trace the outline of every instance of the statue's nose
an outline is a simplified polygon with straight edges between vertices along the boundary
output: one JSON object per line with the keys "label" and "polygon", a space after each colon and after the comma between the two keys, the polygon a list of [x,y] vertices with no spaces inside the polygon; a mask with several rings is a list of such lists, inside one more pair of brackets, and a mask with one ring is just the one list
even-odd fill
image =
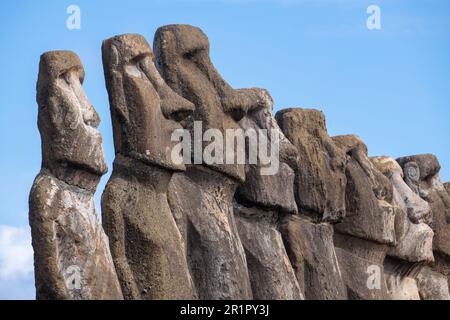
{"label": "statue's nose", "polygon": [[161,99],[161,107],[163,114],[168,118],[180,122],[184,120],[190,116],[193,112],[195,108],[194,104],[180,96],[173,91],[168,87],[163,91],[167,91],[164,94],[160,95]]}
{"label": "statue's nose", "polygon": [[140,67],[152,84],[160,97],[160,105],[163,115],[167,118],[179,122],[185,119],[191,115],[196,107],[193,104],[176,93],[168,86],[162,78],[152,60],[147,58],[140,62]]}

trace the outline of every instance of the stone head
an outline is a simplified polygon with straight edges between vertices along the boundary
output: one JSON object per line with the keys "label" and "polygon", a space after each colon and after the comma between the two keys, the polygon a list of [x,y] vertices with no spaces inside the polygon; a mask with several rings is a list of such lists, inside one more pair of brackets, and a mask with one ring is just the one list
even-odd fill
{"label": "stone head", "polygon": [[[201,122],[203,132],[209,129],[216,129],[222,133],[226,145],[227,142],[225,130],[236,130],[240,128],[237,122],[249,111],[272,104],[271,98],[265,90],[235,90],[229,86],[212,64],[209,54],[210,45],[207,37],[200,29],[189,25],[169,25],[158,28],[154,40],[154,49],[157,65],[164,79],[173,90],[194,104],[195,108],[190,125],[192,131],[194,121]],[[241,181],[245,179],[244,165],[236,162],[225,164],[204,164],[213,169]],[[223,149],[223,159],[227,158]]]}
{"label": "stone head", "polygon": [[113,124],[114,140],[116,153],[171,170],[184,170],[184,164],[177,164],[172,160],[171,153],[176,142],[171,140],[172,133],[178,129],[182,129],[182,122],[192,113],[194,106],[188,101],[179,96],[168,87],[160,75],[154,64],[152,50],[143,36],[135,34],[124,34],[105,40],[102,47],[104,72],[109,96]]}
{"label": "stone head", "polygon": [[101,135],[97,129],[100,122],[100,118],[88,99],[82,87],[84,76],[84,70],[79,58],[75,53],[68,51],[51,51],[43,54],[40,59],[39,74],[37,84],[37,101],[39,106],[38,119],[38,125],[42,140],[42,167],[48,169],[55,175],[64,180],[70,179],[66,175],[68,171],[86,172],[91,175],[99,177],[108,171],[104,158]]}
{"label": "stone head", "polygon": [[[271,164],[262,163],[259,158],[256,164],[246,162],[246,181],[237,189],[237,197],[242,198],[246,201],[263,207],[276,208],[288,213],[298,213],[294,195],[294,183],[295,175],[294,168],[296,168],[298,155],[296,148],[291,143],[284,135],[272,115],[272,108],[268,105],[267,107],[248,112],[239,122],[240,126],[245,130],[253,130],[267,137],[268,154],[273,154],[271,148],[276,148],[278,152],[274,157],[270,157]],[[272,166],[274,171],[269,174],[262,174],[262,167]],[[258,154],[255,143],[248,143],[247,150],[251,150],[253,153]]]}
{"label": "stone head", "polygon": [[430,191],[434,189],[444,189],[439,177],[440,165],[438,160],[435,155],[429,154],[420,154],[420,155],[401,157],[397,159],[397,161],[403,169],[405,183],[406,182],[409,187],[423,198],[426,199]]}
{"label": "stone head", "polygon": [[430,207],[427,202],[422,199],[415,193],[410,188],[403,180],[403,171],[399,164],[393,159],[385,156],[370,158],[375,167],[389,179],[393,186],[393,204],[395,212],[395,223],[396,241],[395,246],[389,249],[388,254],[393,257],[412,262],[431,262],[434,260],[432,248],[432,244],[434,233],[430,227],[424,222],[428,221],[431,212]]}
{"label": "stone head", "polygon": [[394,208],[391,203],[393,198],[393,187],[390,181],[373,165],[368,156],[367,146],[359,137],[352,135],[333,136],[333,142],[347,154],[348,160],[346,168],[347,185],[346,188],[346,204],[347,216],[344,221],[336,226],[339,231],[354,236],[384,244],[391,244],[395,243],[395,215]]}

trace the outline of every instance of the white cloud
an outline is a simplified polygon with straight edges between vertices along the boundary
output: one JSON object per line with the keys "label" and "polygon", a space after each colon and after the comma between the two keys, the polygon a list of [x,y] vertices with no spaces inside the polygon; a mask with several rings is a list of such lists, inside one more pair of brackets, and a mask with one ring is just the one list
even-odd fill
{"label": "white cloud", "polygon": [[16,227],[4,225],[0,225],[0,281],[7,281],[28,278],[33,271],[33,250],[31,244],[31,234],[29,226],[20,227]]}

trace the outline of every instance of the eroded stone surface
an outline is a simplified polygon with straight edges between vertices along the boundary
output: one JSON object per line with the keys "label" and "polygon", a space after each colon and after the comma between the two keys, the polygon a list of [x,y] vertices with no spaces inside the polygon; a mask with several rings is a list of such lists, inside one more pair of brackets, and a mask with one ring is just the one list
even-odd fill
{"label": "eroded stone surface", "polygon": [[447,277],[448,282],[450,288],[450,257],[444,254],[438,253],[440,252],[435,252],[435,261],[433,265],[432,266],[433,271],[437,272]]}
{"label": "eroded stone surface", "polygon": [[353,300],[384,300],[389,298],[384,269],[384,263],[388,249],[388,245],[375,242],[345,234],[341,234],[335,231],[334,238],[334,244],[343,280],[347,288],[348,299]]}
{"label": "eroded stone surface", "polygon": [[[209,56],[209,42],[207,37],[199,28],[188,25],[168,25],[159,28],[156,32],[154,40],[154,49],[157,66],[167,84],[177,93],[191,102],[195,105],[195,109],[187,127],[191,132],[191,137],[194,137],[194,120],[202,123],[202,133],[209,129],[216,129],[220,131],[224,139],[224,145],[228,140],[225,130],[241,128],[237,122],[243,118],[247,112],[261,108],[272,106],[272,100],[265,90],[253,88],[249,89],[233,89],[221,76],[212,63]],[[244,164],[208,164],[202,161],[202,164],[242,182],[245,180]],[[227,158],[225,147],[223,153],[223,159]],[[208,144],[204,143],[203,149]],[[196,148],[192,148],[193,154]]]}
{"label": "eroded stone surface", "polygon": [[388,282],[388,289],[391,300],[420,300],[419,289],[418,291],[417,283],[415,279],[411,277],[398,278],[395,276],[388,274],[384,274]]}
{"label": "eroded stone surface", "polygon": [[446,182],[448,183],[444,183],[444,186],[448,194],[450,195],[450,182]]}
{"label": "eroded stone surface", "polygon": [[276,118],[283,132],[296,148],[298,153],[298,158],[294,165],[294,169],[296,173],[295,195],[300,210],[321,221],[337,222],[345,216],[345,187],[346,183],[345,170],[346,160],[345,153],[336,146],[328,134],[323,113],[317,110],[297,109],[285,109],[278,112]]}
{"label": "eroded stone surface", "polygon": [[[266,135],[268,143],[268,155],[272,152],[271,147],[278,144],[278,151],[277,164],[270,164],[273,166],[263,164],[259,156],[257,143],[253,143],[246,146],[248,151],[258,155],[257,164],[250,164],[248,159],[246,163],[246,181],[237,189],[237,198],[247,203],[255,204],[264,208],[273,208],[288,213],[297,213],[297,206],[294,195],[294,181],[295,175],[294,171],[298,161],[298,153],[296,149],[288,139],[284,135],[272,115],[272,102],[265,107],[255,110],[246,114],[246,116],[239,121],[239,125],[245,130],[253,130],[258,133]],[[262,171],[263,167],[267,169],[272,168],[273,171],[266,172]],[[277,138],[272,142],[272,136],[276,135]]]}
{"label": "eroded stone surface", "polygon": [[432,213],[432,219],[429,223],[432,227],[435,234],[433,241],[434,251],[450,257],[450,197],[441,181],[439,177],[440,164],[435,156],[430,154],[419,155],[398,158],[397,161],[403,169],[405,182],[423,199],[429,203]]}
{"label": "eroded stone surface", "polygon": [[106,232],[109,236],[112,254],[124,295],[126,299],[192,299],[197,297],[188,267],[184,242],[178,229],[167,201],[167,189],[173,172],[184,170],[184,165],[172,162],[171,151],[175,143],[170,140],[172,131],[183,127],[178,123],[192,112],[193,105],[173,92],[165,83],[159,74],[153,62],[153,53],[147,42],[141,35],[125,34],[104,41],[102,49],[104,69],[110,104],[112,118],[116,156],[112,175],[102,195],[102,204],[103,224]]}
{"label": "eroded stone surface", "polygon": [[189,267],[200,299],[252,299],[252,292],[245,254],[237,229],[232,206],[233,196],[237,186],[236,181],[203,166],[193,166],[188,168],[185,174],[178,173],[173,176],[170,184],[168,196],[170,207],[186,244]]}
{"label": "eroded stone surface", "polygon": [[83,67],[77,55],[68,51],[52,51],[41,55],[37,88],[37,101],[39,106],[38,123],[42,141],[42,169],[34,181],[29,200],[29,215],[34,253],[36,289],[38,299],[122,299],[122,294],[111,256],[107,238],[95,212],[94,201],[94,193],[101,176],[107,171],[102,148],[102,139],[97,129],[100,119],[84,93],[82,86],[84,75]]}
{"label": "eroded stone surface", "polygon": [[248,269],[252,287],[253,299],[259,299],[298,300],[304,298],[284,246],[281,234],[277,227],[280,217],[279,212],[272,210],[265,210],[259,207],[247,208],[236,203],[235,208],[236,222],[239,234],[245,250]]}
{"label": "eroded stone surface", "polygon": [[333,241],[333,227],[327,223],[322,223],[316,224],[303,217],[291,215],[284,217],[281,226],[281,231],[287,252],[306,300],[332,300],[336,299],[343,300],[347,299],[347,292],[342,277],[341,269],[337,259]]}
{"label": "eroded stone surface", "polygon": [[[234,209],[239,234],[245,250],[254,299],[298,299],[303,298],[297,280],[283,244],[282,238],[278,228],[279,218],[286,214],[297,214],[297,207],[294,197],[294,172],[291,166],[296,163],[297,152],[295,148],[286,138],[281,131],[271,113],[272,108],[268,105],[267,107],[248,113],[239,123],[242,128],[248,132],[253,129],[255,133],[264,135],[268,142],[268,154],[274,151],[272,147],[278,148],[279,157],[274,158],[275,162],[265,166],[259,157],[258,144],[254,143],[247,143],[246,147],[248,151],[258,155],[256,164],[246,162],[246,180],[238,189],[235,196]],[[262,170],[271,170],[268,175]]]}
{"label": "eroded stone surface", "polygon": [[422,300],[450,300],[449,288],[448,283],[447,277],[439,273],[434,271],[428,267],[424,267],[420,273],[419,273],[417,282]]}
{"label": "eroded stone surface", "polygon": [[393,195],[393,187],[389,180],[379,171],[373,165],[367,155],[367,148],[363,141],[356,136],[350,135],[332,137],[335,142],[348,156],[348,160],[346,168],[347,185],[346,186],[346,217],[343,222],[336,225],[336,229],[341,233],[349,234],[355,237],[386,244],[393,244],[395,241],[395,214],[391,204]]}
{"label": "eroded stone surface", "polygon": [[427,202],[422,199],[410,189],[403,179],[403,173],[402,169],[394,159],[387,157],[375,157],[370,160],[391,182],[393,186],[393,204],[395,212],[395,226],[396,238],[395,245],[389,249],[388,254],[393,257],[410,262],[434,262],[432,248],[432,243],[434,234],[431,228],[424,222],[430,219],[431,210]]}
{"label": "eroded stone surface", "polygon": [[[38,299],[320,299],[340,299],[449,300],[450,258],[450,183],[443,184],[439,178],[440,164],[435,156],[426,154],[399,158],[379,157],[369,158],[366,145],[359,137],[351,135],[329,138],[323,114],[318,110],[286,109],[272,116],[273,99],[265,89],[233,89],[223,79],[210,61],[208,39],[200,29],[187,25],[170,25],[158,29],[154,41],[155,56],[143,36],[128,34],[105,40],[102,48],[105,76],[110,102],[116,156],[111,177],[102,196],[103,228],[96,215],[93,196],[100,178],[107,171],[98,127],[100,119],[82,90],[84,71],[78,56],[68,51],[47,52],[41,57],[37,93],[39,108],[38,124],[42,140],[42,168],[33,185],[29,200],[37,295]],[[279,140],[279,162],[267,176],[260,153],[256,163],[212,164],[198,159],[195,130],[200,122],[201,134],[216,128],[226,144],[231,142],[226,130],[264,130],[270,153],[275,150],[270,143]],[[183,128],[190,134],[192,148],[182,163],[174,161],[172,133]],[[246,137],[245,152],[259,153]],[[225,161],[229,152],[224,148],[216,150]],[[199,142],[201,155],[209,142]]]}
{"label": "eroded stone surface", "polygon": [[[232,203],[233,196],[239,183],[245,180],[244,164],[214,164],[202,162],[189,168],[186,176],[178,175],[172,179],[169,196],[170,204],[186,242],[189,265],[200,297],[207,299],[250,299],[252,295],[244,251],[235,225]],[[170,25],[159,28],[155,34],[154,47],[157,65],[167,83],[174,91],[194,104],[195,109],[187,127],[194,137],[195,121],[201,122],[203,132],[209,129],[219,130],[224,138],[225,146],[228,142],[225,130],[241,128],[237,122],[249,111],[272,105],[272,101],[265,90],[257,89],[233,89],[224,81],[211,62],[209,55],[209,42],[205,34],[198,28],[187,25]],[[225,160],[227,156],[224,147],[222,156]],[[195,148],[191,159],[195,160]]]}
{"label": "eroded stone surface", "polygon": [[347,182],[345,191],[346,205],[346,215],[343,221],[335,225],[335,241],[336,251],[343,276],[348,292],[349,299],[385,299],[389,298],[384,271],[384,260],[390,245],[394,244],[396,240],[395,227],[395,209],[392,204],[393,194],[393,187],[389,180],[373,165],[368,157],[367,147],[359,137],[351,135],[333,137],[333,141],[347,156],[347,163],[345,171]]}

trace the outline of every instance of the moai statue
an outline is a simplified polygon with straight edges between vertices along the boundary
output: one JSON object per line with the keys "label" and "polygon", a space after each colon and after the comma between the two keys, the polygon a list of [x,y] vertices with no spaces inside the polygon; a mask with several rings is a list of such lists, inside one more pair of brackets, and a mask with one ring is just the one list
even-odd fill
{"label": "moai statue", "polygon": [[167,86],[154,65],[152,49],[143,36],[133,34],[124,34],[105,40],[102,47],[104,69],[111,110],[116,156],[114,162],[112,175],[102,196],[103,225],[110,239],[111,251],[125,299],[194,299],[196,295],[188,268],[183,240],[175,222],[167,200],[167,190],[172,173],[185,170],[184,165],[173,163],[170,151],[176,143],[171,141],[172,132],[183,127],[178,123],[191,113],[194,107],[191,103],[177,95]]}
{"label": "moai statue", "polygon": [[437,272],[430,267],[426,266],[421,269],[419,274],[417,276],[417,283],[419,290],[420,296],[422,300],[450,300],[450,295],[449,291],[448,278],[444,274]]}
{"label": "moai statue", "polygon": [[389,299],[383,265],[389,246],[394,244],[396,240],[395,227],[395,211],[392,205],[393,193],[392,183],[374,166],[368,157],[366,145],[360,138],[352,135],[333,137],[334,142],[347,154],[348,160],[346,167],[347,184],[346,189],[346,217],[342,222],[335,225],[335,245],[339,262],[348,291],[349,299]]}
{"label": "moai statue", "polygon": [[[428,202],[431,208],[432,217],[427,220],[434,232],[433,247],[435,261],[432,267],[434,273],[425,271],[426,273],[421,278],[419,289],[422,296],[431,299],[450,299],[448,291],[443,291],[441,287],[442,280],[439,280],[439,273],[450,279],[450,196],[446,190],[439,177],[440,165],[437,158],[431,154],[422,154],[420,155],[410,156],[398,158],[397,161],[403,169],[404,179],[410,188],[423,199]],[[430,275],[434,275],[436,279],[429,279]],[[422,287],[425,292],[422,294]],[[428,279],[428,284],[425,283]]]}
{"label": "moai statue", "polygon": [[186,138],[193,137],[192,157],[194,164],[187,166],[186,173],[173,175],[169,189],[169,203],[185,240],[190,268],[200,299],[251,299],[252,295],[244,249],[238,234],[233,211],[233,197],[238,185],[245,180],[245,162],[238,163],[234,154],[224,152],[229,148],[215,149],[215,155],[219,158],[206,161],[200,157],[207,151],[208,143],[202,144],[202,137],[213,134],[215,139],[224,141],[223,146],[236,143],[235,135],[230,138],[226,132],[236,133],[240,127],[237,122],[249,111],[271,105],[272,101],[264,90],[252,89],[235,90],[226,83],[210,61],[209,52],[209,42],[205,34],[198,28],[187,25],[170,25],[159,28],[155,34],[154,47],[157,65],[167,83],[172,89],[195,105],[195,110],[188,126],[190,135]]}
{"label": "moai statue", "polygon": [[97,129],[100,119],[83,91],[84,70],[79,58],[75,53],[67,51],[52,51],[41,55],[37,85],[38,125],[42,141],[42,168],[35,180],[29,198],[29,219],[32,232],[32,242],[34,250],[35,274],[37,299],[122,299],[122,294],[110,252],[108,241],[95,211],[94,200],[94,193],[102,175],[107,172],[107,167],[104,159],[101,136]]}
{"label": "moai statue", "polygon": [[[247,154],[253,153],[258,161],[251,163],[247,158],[246,169],[246,181],[237,189],[234,206],[237,226],[240,237],[245,250],[254,299],[293,299],[297,300],[303,298],[297,279],[286,252],[278,225],[284,216],[298,213],[294,195],[294,173],[292,166],[296,164],[297,152],[295,148],[286,138],[281,131],[272,115],[272,108],[268,104],[266,107],[247,114],[239,123],[248,135],[255,139],[247,143]],[[263,134],[269,148],[277,149],[278,153],[269,164],[258,158],[258,144],[255,137],[259,134]],[[272,154],[273,150],[269,149],[265,154]],[[268,171],[270,167],[270,172],[264,172],[264,168]]]}
{"label": "moai statue", "polygon": [[384,156],[371,158],[372,164],[390,180],[393,186],[393,195],[392,204],[394,208],[395,216],[395,227],[396,239],[394,246],[390,247],[387,253],[387,257],[384,263],[384,270],[390,297],[395,300],[419,300],[420,296],[417,281],[418,274],[426,263],[430,263],[434,261],[432,248],[433,234],[432,229],[424,222],[428,221],[431,211],[428,203],[415,194],[403,180],[403,170],[395,160]]}
{"label": "moai statue", "polygon": [[434,261],[432,249],[433,231],[425,222],[429,221],[431,212],[429,204],[412,191],[403,179],[403,173],[402,169],[394,159],[387,157],[373,157],[371,160],[375,167],[387,177],[391,182],[393,186],[393,198],[392,203],[397,209],[395,219],[395,226],[396,238],[395,245],[389,249],[388,255],[411,263],[418,262],[423,262],[430,263]]}
{"label": "moai statue", "polygon": [[446,191],[439,177],[440,165],[437,158],[434,155],[428,154],[419,155],[399,158],[397,161],[403,169],[405,181],[411,189],[415,191],[419,196],[430,204],[432,213],[432,217],[429,222],[432,226],[435,232],[434,243],[434,251],[439,255],[446,257],[450,257],[450,196]]}
{"label": "moai statue", "polygon": [[316,222],[336,222],[341,221],[345,214],[345,189],[346,181],[345,172],[346,158],[345,153],[336,146],[327,132],[325,117],[321,111],[312,109],[297,109],[283,109],[277,113],[276,118],[286,136],[293,144],[297,148],[299,156],[295,164],[296,176],[295,184],[296,188],[295,195],[299,208],[303,214],[308,215]]}
{"label": "moai statue", "polygon": [[283,132],[296,148],[298,155],[290,165],[295,171],[295,187],[294,191],[299,209],[299,215],[286,215],[281,223],[281,230],[289,257],[294,268],[300,286],[304,293],[306,299],[319,300],[342,300],[348,298],[336,256],[333,239],[333,228],[330,222],[336,222],[341,220],[345,213],[345,186],[346,182],[345,171],[346,156],[344,152],[337,148],[328,134],[323,113],[317,110],[297,109],[282,109],[276,114],[276,118]]}

